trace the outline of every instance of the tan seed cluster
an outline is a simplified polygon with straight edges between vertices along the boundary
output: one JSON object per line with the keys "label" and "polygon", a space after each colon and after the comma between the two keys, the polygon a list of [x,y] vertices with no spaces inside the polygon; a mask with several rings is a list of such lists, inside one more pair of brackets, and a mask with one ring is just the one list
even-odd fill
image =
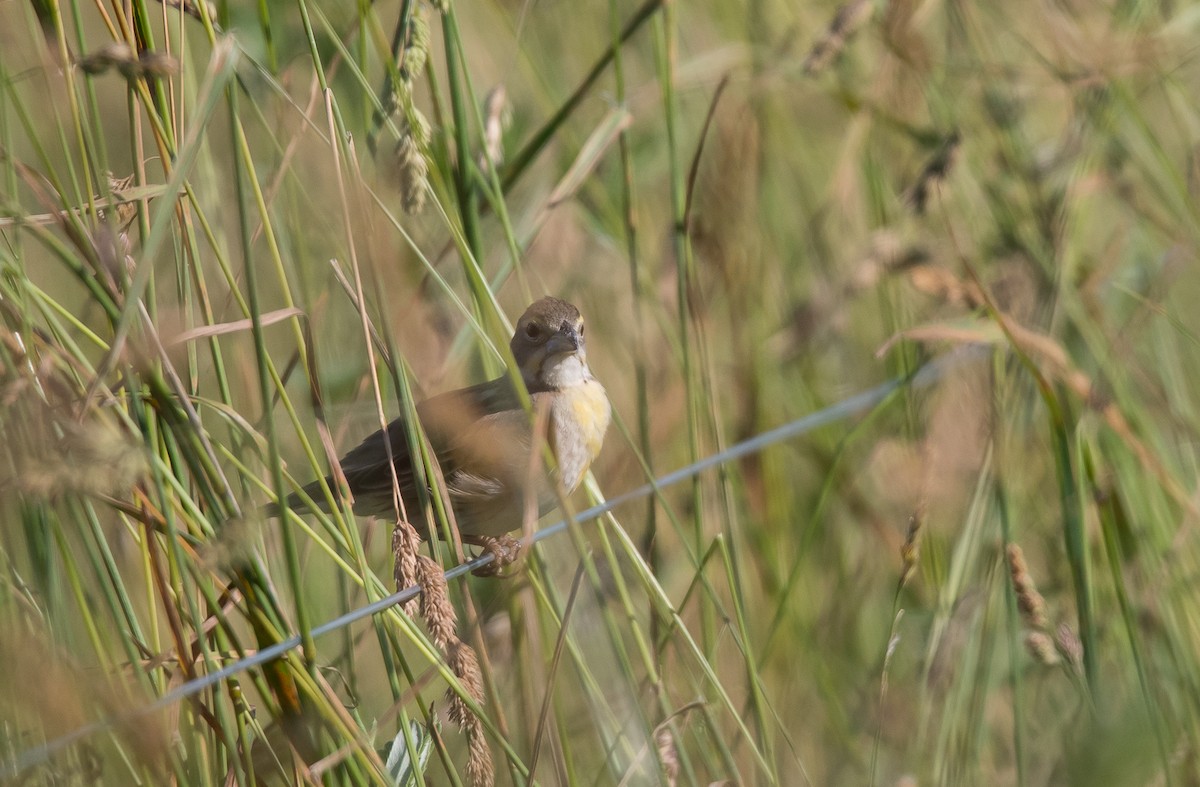
{"label": "tan seed cluster", "polygon": [[[449,714],[452,721],[465,733],[468,742],[469,756],[466,771],[474,787],[491,787],[494,783],[494,768],[481,721],[458,695],[448,690]],[[483,704],[483,688],[481,675],[476,654],[470,646],[456,638],[447,650],[448,663],[468,693],[477,704]]]}
{"label": "tan seed cluster", "polygon": [[1006,553],[1010,574],[1017,597],[1018,607],[1029,629],[1025,636],[1025,645],[1030,654],[1039,662],[1046,665],[1057,665],[1065,659],[1073,667],[1081,666],[1083,653],[1082,645],[1074,631],[1065,623],[1060,624],[1051,636],[1051,623],[1045,600],[1038,590],[1026,563],[1022,549],[1018,544],[1012,543],[1007,548]]}
{"label": "tan seed cluster", "polygon": [[669,726],[664,725],[656,732],[655,741],[659,758],[664,770],[668,787],[675,787],[680,767],[676,745]]}
{"label": "tan seed cluster", "polygon": [[407,39],[398,67],[400,79],[388,101],[385,110],[398,132],[398,139],[380,166],[399,190],[405,211],[415,215],[423,209],[429,189],[428,174],[429,165],[427,153],[431,138],[429,122],[416,106],[414,100],[414,84],[427,66],[430,41],[430,27],[423,10],[417,8],[412,15]]}
{"label": "tan seed cluster", "polygon": [[[444,653],[449,667],[476,705],[484,704],[483,681],[475,651],[456,635],[457,617],[450,599],[445,575],[436,561],[418,553],[419,540],[416,532],[409,523],[401,522],[393,529],[392,546],[395,561],[393,571],[398,590],[418,584],[422,591],[419,598],[406,603],[405,611],[411,614],[417,610],[425,623],[434,644]],[[459,694],[447,689],[448,716],[466,736],[468,745],[467,775],[474,787],[491,787],[494,783],[494,767],[481,720]]]}
{"label": "tan seed cluster", "polygon": [[[393,575],[397,591],[417,585],[418,581],[417,561],[419,553],[419,537],[410,523],[403,521],[397,522],[393,530],[391,543],[394,560]],[[420,605],[419,598],[414,597],[403,603],[404,612],[411,616],[418,613]]]}
{"label": "tan seed cluster", "polygon": [[1018,604],[1030,627],[1044,631],[1048,625],[1048,618],[1044,599],[1037,589],[1024,558],[1022,549],[1018,544],[1012,543],[1007,547],[1007,555],[1010,573],[1017,596]]}
{"label": "tan seed cluster", "polygon": [[905,586],[910,580],[915,572],[919,562],[920,550],[920,537],[923,525],[923,515],[920,511],[916,511],[911,515],[905,541],[901,548],[901,555],[903,564],[900,582],[901,587]]}

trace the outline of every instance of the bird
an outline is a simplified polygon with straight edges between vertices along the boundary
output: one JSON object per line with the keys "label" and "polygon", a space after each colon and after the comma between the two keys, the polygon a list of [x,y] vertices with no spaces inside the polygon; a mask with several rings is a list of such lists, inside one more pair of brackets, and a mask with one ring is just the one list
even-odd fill
{"label": "bird", "polygon": [[[417,405],[416,413],[444,479],[444,485],[462,542],[482,547],[495,556],[490,574],[516,559],[520,545],[507,534],[521,527],[531,500],[539,518],[558,504],[555,483],[568,495],[576,489],[601,450],[612,411],[606,391],[588,367],[583,316],[573,304],[556,297],[544,297],[528,306],[517,322],[509,345],[521,379],[532,400],[534,414],[546,412],[545,440],[555,460],[551,473],[542,472],[542,441],[534,439],[534,421],[523,405],[512,376],[506,373],[493,380],[434,396]],[[406,513],[418,510],[417,474],[409,450],[409,425],[402,416],[367,437],[338,462],[353,501],[353,512],[360,516],[396,514],[394,491],[397,483]],[[332,474],[287,497],[288,508],[300,509],[312,502],[322,510],[328,511],[322,484],[335,488]],[[266,513],[278,516],[280,507],[271,504]],[[424,527],[413,524],[425,538]]]}

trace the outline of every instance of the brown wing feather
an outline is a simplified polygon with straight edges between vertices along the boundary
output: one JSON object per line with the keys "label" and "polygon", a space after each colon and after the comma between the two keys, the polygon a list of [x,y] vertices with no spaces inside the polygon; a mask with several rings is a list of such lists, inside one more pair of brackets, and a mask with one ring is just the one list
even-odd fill
{"label": "brown wing feather", "polygon": [[[476,426],[490,416],[514,408],[524,416],[512,385],[507,376],[463,389],[448,392],[431,398],[418,405],[417,412],[442,471],[453,493],[455,488],[454,479],[481,469],[464,448],[466,444],[477,445],[489,439],[486,435],[467,438],[468,434],[480,432]],[[390,457],[407,507],[416,505],[415,476],[412,459],[408,450],[407,423],[404,418],[398,418],[368,436],[339,461],[355,502],[354,509],[360,515],[379,514],[393,510],[393,477],[387,465]],[[320,482],[312,482],[304,487],[304,492],[315,501],[322,510],[327,510]],[[302,506],[300,497],[294,494],[289,497],[289,506]],[[324,482],[332,486],[333,481],[330,475]]]}

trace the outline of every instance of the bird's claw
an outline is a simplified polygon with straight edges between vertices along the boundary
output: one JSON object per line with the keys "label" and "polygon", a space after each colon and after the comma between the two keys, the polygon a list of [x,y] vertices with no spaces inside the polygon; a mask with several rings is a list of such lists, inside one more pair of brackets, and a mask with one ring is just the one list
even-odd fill
{"label": "bird's claw", "polygon": [[471,539],[470,543],[482,547],[485,554],[491,554],[493,558],[491,562],[473,570],[471,574],[481,577],[491,577],[506,576],[504,569],[517,561],[521,551],[521,543],[514,537],[507,535],[496,537],[479,536]]}

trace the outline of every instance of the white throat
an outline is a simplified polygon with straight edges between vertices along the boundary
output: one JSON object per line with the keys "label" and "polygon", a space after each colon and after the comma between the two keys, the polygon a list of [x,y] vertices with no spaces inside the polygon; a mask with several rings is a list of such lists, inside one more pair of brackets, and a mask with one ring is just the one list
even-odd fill
{"label": "white throat", "polygon": [[563,389],[584,383],[593,378],[582,356],[574,354],[554,356],[546,361],[541,371],[541,382],[551,389]]}

